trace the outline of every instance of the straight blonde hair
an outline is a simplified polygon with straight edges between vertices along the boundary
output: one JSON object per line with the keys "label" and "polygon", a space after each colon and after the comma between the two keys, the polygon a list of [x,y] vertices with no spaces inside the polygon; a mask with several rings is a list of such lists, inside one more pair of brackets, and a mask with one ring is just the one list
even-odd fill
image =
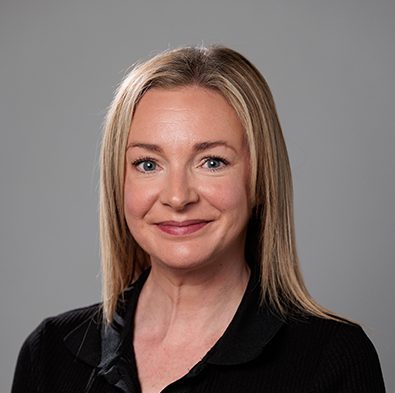
{"label": "straight blonde hair", "polygon": [[245,131],[250,153],[251,176],[250,185],[254,209],[248,225],[245,255],[248,262],[259,266],[261,280],[262,302],[266,302],[283,318],[298,315],[312,315],[324,318],[343,320],[316,303],[308,293],[301,274],[296,248],[293,214],[293,196],[291,172],[286,146],[272,95],[268,85],[262,75],[245,57],[233,50],[222,46],[212,46],[208,48],[198,47],[187,47],[163,52],[144,62],[135,66],[120,85],[107,114],[102,142],[100,188],[100,232],[103,288],[103,313],[107,324],[112,322],[119,296],[142,271],[150,265],[149,257],[134,240],[128,229],[124,214],[124,185],[126,144],[133,115],[139,101],[148,90],[154,88],[169,89],[191,85],[215,90],[224,96],[236,111]]}

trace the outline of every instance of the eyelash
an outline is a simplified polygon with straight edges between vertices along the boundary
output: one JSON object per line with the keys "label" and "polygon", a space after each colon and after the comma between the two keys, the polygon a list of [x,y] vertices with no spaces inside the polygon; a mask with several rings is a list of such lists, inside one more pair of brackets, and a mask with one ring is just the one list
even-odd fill
{"label": "eyelash", "polygon": [[[220,161],[223,165],[223,166],[227,166],[229,165],[229,161],[226,159],[220,156],[208,156],[203,158],[203,165],[207,163],[208,161],[213,160]],[[214,172],[215,171],[221,170],[224,167],[220,166],[222,167],[216,168],[208,168],[209,170]]]}
{"label": "eyelash", "polygon": [[[156,166],[157,164],[156,160],[151,157],[146,156],[148,157],[143,157],[139,158],[132,162],[133,167],[134,167],[138,170],[137,168],[141,163],[149,161],[150,162],[154,163]],[[139,171],[142,172],[146,172],[144,171]]]}
{"label": "eyelash", "polygon": [[[200,166],[202,166],[208,162],[208,161],[213,160],[219,161],[224,165],[222,166],[218,168],[206,168],[210,171],[214,172],[222,169],[224,167],[223,166],[227,166],[229,165],[229,161],[223,157],[217,155],[213,155],[211,156],[207,156],[203,158],[202,157],[203,164]],[[137,167],[144,162],[148,161],[153,163],[156,165],[158,165],[156,160],[154,158],[146,156],[147,157],[143,157],[139,158],[132,162],[133,167],[135,167],[138,171]],[[152,172],[150,171],[140,171],[146,173]]]}

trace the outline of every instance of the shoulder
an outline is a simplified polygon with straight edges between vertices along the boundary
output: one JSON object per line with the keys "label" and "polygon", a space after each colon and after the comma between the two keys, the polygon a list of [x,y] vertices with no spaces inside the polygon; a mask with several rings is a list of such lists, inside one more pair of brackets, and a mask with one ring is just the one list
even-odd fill
{"label": "shoulder", "polygon": [[377,354],[375,349],[371,341],[362,328],[362,327],[355,323],[346,321],[339,321],[310,316],[308,317],[292,320],[285,323],[283,335],[291,342],[302,343],[303,347],[311,351],[322,354],[330,355],[335,357],[339,356],[357,359],[376,358]]}
{"label": "shoulder", "polygon": [[40,337],[47,336],[55,336],[64,337],[67,333],[84,324],[92,323],[95,324],[101,324],[102,316],[101,304],[97,303],[92,305],[70,310],[44,319],[32,332],[28,337],[26,341],[31,341]]}
{"label": "shoulder", "polygon": [[338,321],[315,317],[310,317],[303,319],[291,321],[285,324],[282,334],[287,344],[289,351],[298,351],[298,361],[303,358],[314,371],[314,384],[316,391],[324,391],[323,387],[333,386],[333,391],[348,392],[384,392],[384,385],[381,368],[376,350],[373,344],[362,328],[355,323]]}
{"label": "shoulder", "polygon": [[75,328],[83,323],[92,322],[100,324],[102,321],[102,307],[101,303],[97,303],[92,305],[82,307],[75,309],[70,310],[44,319],[40,326],[49,329],[54,329],[60,332],[60,333],[69,331],[71,329]]}
{"label": "shoulder", "polygon": [[330,339],[336,336],[342,337],[343,336],[356,336],[360,338],[366,336],[362,328],[356,323],[350,322],[346,320],[342,321],[335,320],[317,317],[315,316],[305,316],[303,317],[297,317],[289,319],[285,322],[285,326],[293,333],[299,335],[308,335],[312,334],[323,339]]}
{"label": "shoulder", "polygon": [[[44,319],[30,334],[25,340],[20,350],[15,370],[13,383],[12,392],[20,392],[33,391],[39,384],[51,382],[54,375],[60,375],[65,369],[72,373],[73,367],[77,367],[75,360],[83,342],[90,344],[84,353],[85,357],[80,359],[88,366],[97,364],[100,354],[100,331],[102,320],[101,304],[93,305],[72,310]],[[78,369],[76,374],[81,373],[83,369]]]}
{"label": "shoulder", "polygon": [[[53,352],[56,348],[65,347],[72,347],[73,340],[67,339],[76,335],[81,336],[85,335],[89,332],[89,338],[95,337],[99,337],[102,323],[102,312],[101,303],[91,305],[71,310],[44,319],[30,334],[25,340],[20,353],[28,353],[33,359],[47,350]],[[74,348],[69,348],[72,352]]]}
{"label": "shoulder", "polygon": [[303,319],[291,321],[286,324],[290,335],[297,339],[302,340],[306,343],[318,344],[322,350],[341,351],[343,355],[347,352],[354,353],[355,355],[365,353],[376,353],[373,344],[360,325],[352,322],[327,319],[316,317],[307,317]]}

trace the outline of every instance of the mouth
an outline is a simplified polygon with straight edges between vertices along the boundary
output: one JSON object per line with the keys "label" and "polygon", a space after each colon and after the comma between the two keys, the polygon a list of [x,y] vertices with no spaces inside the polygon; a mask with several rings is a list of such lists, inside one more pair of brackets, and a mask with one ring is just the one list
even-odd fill
{"label": "mouth", "polygon": [[156,224],[161,231],[174,236],[182,236],[190,234],[198,231],[204,227],[212,221],[205,220],[188,220],[184,221],[166,221],[160,222]]}

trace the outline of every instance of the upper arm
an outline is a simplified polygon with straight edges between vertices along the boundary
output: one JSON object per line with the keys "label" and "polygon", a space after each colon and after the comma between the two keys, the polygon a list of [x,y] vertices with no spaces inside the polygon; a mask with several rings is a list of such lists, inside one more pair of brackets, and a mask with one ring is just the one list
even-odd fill
{"label": "upper arm", "polygon": [[39,359],[40,338],[45,327],[46,321],[43,321],[25,340],[20,350],[15,369],[11,393],[34,393],[38,391],[36,379],[38,371]]}

